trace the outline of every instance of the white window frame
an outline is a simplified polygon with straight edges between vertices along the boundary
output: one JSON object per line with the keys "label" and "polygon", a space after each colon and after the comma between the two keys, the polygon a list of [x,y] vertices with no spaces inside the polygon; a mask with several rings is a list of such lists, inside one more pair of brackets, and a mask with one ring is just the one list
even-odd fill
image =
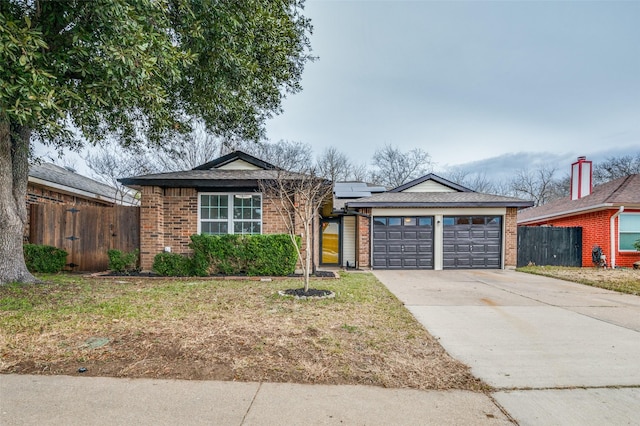
{"label": "white window frame", "polygon": [[621,234],[629,233],[630,234],[640,234],[640,229],[635,230],[631,231],[621,231],[621,224],[623,217],[633,216],[640,219],[640,213],[621,213],[618,218],[618,252],[636,252],[635,248],[631,247],[632,248],[624,248],[624,249],[620,247],[621,241]]}
{"label": "white window frame", "polygon": [[[227,204],[228,213],[226,221],[228,230],[227,234],[209,234],[212,235],[222,235],[235,234],[234,224],[238,222],[255,222],[260,224],[260,232],[256,234],[244,234],[247,235],[253,235],[262,234],[263,228],[263,198],[261,193],[253,192],[199,192],[197,199],[197,230],[198,234],[202,234],[202,222],[207,222],[224,223],[224,220],[208,219],[202,219],[201,215],[202,205],[202,195],[228,196],[228,206]],[[260,220],[234,219],[233,215],[234,203],[233,205],[234,196],[256,196],[260,197]]]}

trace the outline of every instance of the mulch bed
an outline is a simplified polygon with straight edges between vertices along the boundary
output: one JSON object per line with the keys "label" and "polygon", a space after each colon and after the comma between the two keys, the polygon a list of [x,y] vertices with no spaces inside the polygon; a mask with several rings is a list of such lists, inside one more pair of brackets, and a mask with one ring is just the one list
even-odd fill
{"label": "mulch bed", "polygon": [[309,288],[306,292],[304,288],[299,288],[297,289],[288,289],[278,292],[283,296],[292,296],[296,298],[304,299],[309,298],[319,298],[317,299],[335,297],[335,293],[329,290]]}

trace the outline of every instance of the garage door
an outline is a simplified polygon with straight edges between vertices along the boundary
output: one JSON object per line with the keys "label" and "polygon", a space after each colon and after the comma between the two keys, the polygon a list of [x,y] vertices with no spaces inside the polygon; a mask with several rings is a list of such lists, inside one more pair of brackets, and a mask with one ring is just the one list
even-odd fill
{"label": "garage door", "polygon": [[475,269],[492,268],[501,268],[501,240],[502,228],[500,216],[444,216],[443,221],[443,269],[458,269],[471,268]]}
{"label": "garage door", "polygon": [[375,217],[373,228],[373,267],[380,269],[433,269],[433,216],[417,217]]}

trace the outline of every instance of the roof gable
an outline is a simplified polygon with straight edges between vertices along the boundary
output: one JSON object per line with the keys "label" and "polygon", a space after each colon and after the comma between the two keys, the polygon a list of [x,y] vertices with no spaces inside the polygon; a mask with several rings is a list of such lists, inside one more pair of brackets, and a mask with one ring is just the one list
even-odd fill
{"label": "roof gable", "polygon": [[222,170],[263,170],[263,168],[256,166],[256,165],[241,159],[237,159],[235,160],[217,167],[217,169]]}
{"label": "roof gable", "polygon": [[389,192],[475,192],[470,189],[462,186],[440,177],[432,173],[431,173],[390,190]]}
{"label": "roof gable", "polygon": [[191,170],[210,170],[214,169],[233,170],[266,170],[277,169],[277,167],[267,162],[245,153],[241,151],[235,151],[233,152],[196,167]]}

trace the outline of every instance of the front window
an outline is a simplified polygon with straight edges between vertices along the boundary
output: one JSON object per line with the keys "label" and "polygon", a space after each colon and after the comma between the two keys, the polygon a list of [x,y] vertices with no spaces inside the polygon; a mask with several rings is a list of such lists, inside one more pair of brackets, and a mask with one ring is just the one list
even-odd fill
{"label": "front window", "polygon": [[634,245],[635,241],[640,240],[640,213],[630,213],[628,214],[621,214],[619,217],[619,250],[624,251],[635,251],[636,249]]}
{"label": "front window", "polygon": [[261,234],[261,222],[262,216],[261,199],[261,195],[257,194],[220,194],[202,193],[199,197],[199,233],[204,234],[220,235],[225,234]]}

